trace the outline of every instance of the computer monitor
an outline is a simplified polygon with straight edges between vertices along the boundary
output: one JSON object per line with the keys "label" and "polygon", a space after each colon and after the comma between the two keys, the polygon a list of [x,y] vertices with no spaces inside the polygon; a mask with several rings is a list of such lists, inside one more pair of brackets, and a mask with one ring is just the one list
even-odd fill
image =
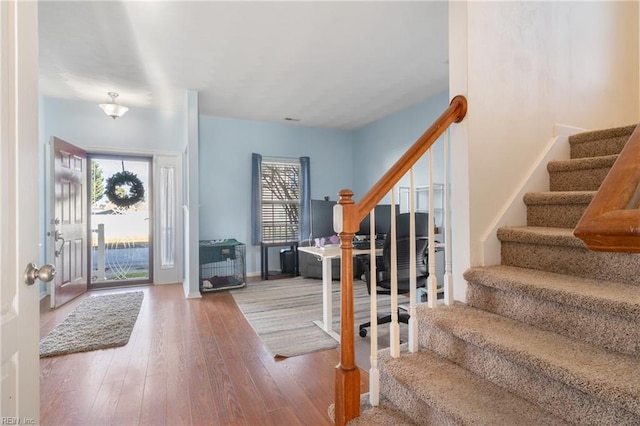
{"label": "computer monitor", "polygon": [[311,239],[327,237],[335,234],[333,227],[333,207],[336,203],[335,201],[315,200],[311,200],[310,208],[311,230]]}
{"label": "computer monitor", "polygon": [[[379,204],[374,207],[376,225],[375,223],[375,231],[377,236],[381,236],[385,234],[389,231],[391,224],[391,204]],[[359,228],[358,235],[370,235],[370,216],[368,213],[367,215],[360,224]],[[395,212],[396,216],[399,212],[399,206],[395,205]]]}

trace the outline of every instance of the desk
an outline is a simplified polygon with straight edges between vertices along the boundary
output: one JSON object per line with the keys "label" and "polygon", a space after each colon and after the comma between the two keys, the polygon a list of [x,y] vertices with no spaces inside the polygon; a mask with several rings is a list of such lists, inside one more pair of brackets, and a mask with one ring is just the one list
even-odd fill
{"label": "desk", "polygon": [[292,276],[298,276],[298,258],[297,254],[298,246],[298,241],[294,242],[271,242],[267,243],[263,242],[261,244],[261,275],[263,280],[268,280],[268,276],[269,272],[268,267],[269,264],[268,259],[268,251],[270,247],[282,247],[286,246],[290,248],[293,252],[294,262],[294,268]]}
{"label": "desk", "polygon": [[[332,259],[341,257],[341,251],[340,247],[336,245],[321,247],[298,247],[298,250],[304,252],[314,255],[322,260],[323,310],[323,317],[322,321],[315,321],[313,322],[336,340],[339,341],[341,336],[332,329],[332,274],[331,261]],[[370,254],[370,249],[353,249],[353,255],[366,255]],[[382,249],[376,249],[376,255],[382,255]]]}

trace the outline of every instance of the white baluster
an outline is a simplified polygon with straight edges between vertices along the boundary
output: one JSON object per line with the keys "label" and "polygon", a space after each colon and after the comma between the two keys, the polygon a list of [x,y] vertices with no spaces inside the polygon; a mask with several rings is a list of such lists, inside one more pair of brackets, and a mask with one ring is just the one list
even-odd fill
{"label": "white baluster", "polygon": [[372,406],[379,406],[379,381],[378,358],[378,348],[377,311],[377,296],[376,292],[377,286],[376,254],[375,239],[376,234],[375,225],[375,208],[370,211],[370,249],[369,262],[370,266],[369,277],[371,298],[370,311],[370,319],[371,323],[370,330],[370,347],[371,352],[370,356],[369,389],[369,401]]}
{"label": "white baluster", "polygon": [[397,267],[396,221],[396,200],[395,193],[396,189],[394,185],[391,191],[391,222],[390,230],[391,250],[390,256],[391,258],[391,312],[390,335],[390,355],[395,358],[399,357],[400,352],[399,348],[400,344],[400,333],[398,319],[398,296]]}
{"label": "white baluster", "polygon": [[445,261],[444,288],[444,301],[445,305],[452,305],[454,300],[453,295],[452,255],[451,244],[450,210],[449,158],[449,130],[447,129],[444,134],[444,208],[443,217],[444,239]]}
{"label": "white baluster", "polygon": [[417,296],[416,283],[416,252],[415,209],[415,199],[414,172],[412,167],[409,172],[410,183],[409,194],[410,231],[410,258],[410,273],[409,278],[410,292],[409,315],[410,315],[408,327],[408,341],[409,351],[413,353],[418,351],[418,330],[416,314],[416,300]]}
{"label": "white baluster", "polygon": [[428,254],[428,268],[429,276],[427,281],[428,293],[428,306],[431,308],[435,308],[437,303],[437,281],[435,263],[435,243],[434,196],[433,173],[433,150],[431,147],[428,152],[429,164],[429,181],[428,198],[429,202],[428,213],[428,233],[429,237]]}

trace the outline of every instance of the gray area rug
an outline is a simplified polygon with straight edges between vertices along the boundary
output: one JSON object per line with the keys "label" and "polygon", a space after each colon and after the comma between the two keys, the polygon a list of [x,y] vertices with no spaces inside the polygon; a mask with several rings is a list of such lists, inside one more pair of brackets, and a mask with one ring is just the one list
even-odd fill
{"label": "gray area rug", "polygon": [[[316,320],[322,320],[322,280],[297,277],[298,278],[249,283],[246,288],[230,291],[237,304],[254,329],[261,338],[273,356],[290,357],[337,347],[339,343],[312,322]],[[356,326],[356,338],[361,339],[357,335],[357,325],[369,321],[370,299],[365,282],[354,279],[354,322]],[[340,281],[334,281],[332,286],[333,328],[338,334],[340,329]],[[378,295],[378,311],[389,311],[390,296]],[[407,298],[400,296],[399,303],[407,303]]]}
{"label": "gray area rug", "polygon": [[122,346],[128,342],[133,328],[137,319],[143,298],[142,291],[87,297],[69,315],[65,320],[54,328],[40,343],[40,358],[79,352],[83,352]]}

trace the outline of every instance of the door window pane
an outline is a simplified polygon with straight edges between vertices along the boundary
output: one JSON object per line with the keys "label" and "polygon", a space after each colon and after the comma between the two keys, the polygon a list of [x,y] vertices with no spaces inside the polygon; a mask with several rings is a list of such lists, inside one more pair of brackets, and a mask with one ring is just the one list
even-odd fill
{"label": "door window pane", "polygon": [[[151,226],[151,189],[150,158],[138,157],[102,156],[92,155],[91,160],[91,175],[90,190],[91,208],[90,223],[92,234],[91,267],[91,285],[110,283],[150,282],[152,278],[150,238]],[[109,179],[120,182],[112,187],[111,192],[124,201],[118,201],[108,197]],[[140,198],[136,203],[128,202]],[[129,175],[129,180],[122,178]]]}

